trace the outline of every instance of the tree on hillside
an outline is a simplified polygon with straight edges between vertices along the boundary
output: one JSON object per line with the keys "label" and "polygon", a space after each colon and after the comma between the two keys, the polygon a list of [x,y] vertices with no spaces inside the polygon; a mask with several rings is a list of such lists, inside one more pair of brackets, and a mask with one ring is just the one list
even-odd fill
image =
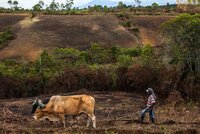
{"label": "tree on hillside", "polygon": [[156,8],[160,6],[158,5],[160,4],[154,3],[150,6],[153,8]]}
{"label": "tree on hillside", "polygon": [[12,0],[8,0],[7,4],[8,3],[10,6],[12,10],[12,4],[13,6]]}
{"label": "tree on hillside", "polygon": [[163,42],[168,49],[168,51],[167,55],[171,57],[171,62],[179,63],[183,67],[186,72],[190,73],[195,77],[197,77],[200,73],[200,37],[199,39],[200,31],[200,15],[195,15],[183,14],[173,19],[172,19],[161,25],[161,30],[160,30]]}
{"label": "tree on hillside", "polygon": [[126,7],[126,5],[121,1],[120,1],[117,6],[117,8],[122,9]]}
{"label": "tree on hillside", "polygon": [[141,58],[143,65],[149,66],[154,65],[153,63],[154,55],[154,51],[153,47],[149,44],[145,45],[141,52]]}
{"label": "tree on hillside", "polygon": [[19,5],[18,1],[14,0],[16,1],[13,1],[13,4],[16,11],[18,8],[18,3]]}
{"label": "tree on hillside", "polygon": [[41,11],[42,8],[40,4],[37,4],[32,7],[34,11],[38,11],[36,12]]}
{"label": "tree on hillside", "polygon": [[102,5],[95,5],[90,9],[93,11],[100,12],[101,10],[102,9],[103,9]]}
{"label": "tree on hillside", "polygon": [[19,4],[17,0],[13,1],[12,0],[8,0],[7,2],[10,6],[12,10],[14,6],[14,9],[17,10],[19,9],[18,4]]}
{"label": "tree on hillside", "polygon": [[107,6],[104,6],[103,9],[105,13],[106,11],[106,14],[109,10]]}
{"label": "tree on hillside", "polygon": [[56,2],[57,10],[60,10],[61,8],[61,6],[59,2]]}
{"label": "tree on hillside", "polygon": [[135,1],[138,5],[139,7],[141,3],[141,0],[135,0]]}
{"label": "tree on hillside", "polygon": [[66,10],[70,10],[73,4],[74,4],[73,0],[66,0],[65,7]]}
{"label": "tree on hillside", "polygon": [[45,3],[41,0],[39,0],[39,2],[31,8],[33,8],[33,10],[32,15],[33,13],[32,17],[36,17],[34,16],[38,14],[38,12],[40,12],[43,8]]}
{"label": "tree on hillside", "polygon": [[60,6],[61,10],[64,10],[65,8],[65,6],[62,2]]}
{"label": "tree on hillside", "polygon": [[56,2],[54,1],[56,0],[53,0],[49,6],[48,9],[53,11],[58,10],[59,7],[58,6]]}
{"label": "tree on hillside", "polygon": [[42,7],[40,8],[43,8],[45,4],[43,0],[39,0],[38,4]]}

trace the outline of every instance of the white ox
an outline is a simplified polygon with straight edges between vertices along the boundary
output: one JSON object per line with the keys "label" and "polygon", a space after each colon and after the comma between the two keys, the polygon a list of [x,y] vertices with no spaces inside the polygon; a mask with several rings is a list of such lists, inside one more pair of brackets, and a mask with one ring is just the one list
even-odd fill
{"label": "white ox", "polygon": [[88,127],[90,126],[90,122],[92,121],[93,127],[96,128],[96,118],[94,114],[95,103],[95,99],[91,96],[87,95],[75,95],[71,96],[52,96],[49,101],[42,102],[41,100],[36,99],[33,105],[32,113],[34,113],[34,116],[33,116],[35,120],[43,120],[47,119],[51,121],[62,121],[65,128],[65,115],[78,115],[82,113],[84,113],[88,115],[87,126]]}

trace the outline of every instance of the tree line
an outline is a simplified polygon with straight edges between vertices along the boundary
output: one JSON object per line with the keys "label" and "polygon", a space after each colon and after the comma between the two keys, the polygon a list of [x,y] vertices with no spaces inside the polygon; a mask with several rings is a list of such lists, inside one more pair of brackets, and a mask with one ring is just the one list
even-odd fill
{"label": "tree line", "polygon": [[127,5],[120,1],[117,6],[113,7],[111,7],[99,5],[90,6],[80,9],[77,7],[73,7],[75,1],[71,0],[66,0],[65,3],[60,3],[53,0],[48,6],[43,0],[39,0],[38,3],[33,6],[32,9],[25,9],[22,7],[18,6],[19,2],[16,0],[8,0],[8,2],[6,2],[10,5],[10,9],[6,9],[2,7],[0,7],[0,12],[8,13],[11,12],[25,12],[29,13],[31,12],[35,15],[39,13],[42,14],[54,14],[58,15],[73,14],[90,14],[98,12],[101,13],[106,13],[127,12],[132,12],[139,15],[140,14],[149,14],[153,13],[162,14],[164,13],[173,14],[177,12],[187,12],[194,13],[199,12],[200,5],[198,0],[189,0],[186,2],[177,1],[177,4],[171,4],[167,3],[164,5],[160,5],[157,3],[152,3],[152,5],[148,6],[141,6],[141,0],[134,0],[135,4],[131,5]]}
{"label": "tree line", "polygon": [[[74,3],[74,1],[72,0],[66,0],[66,2],[65,3],[61,3],[57,2],[54,0],[48,5],[42,0],[39,0],[38,3],[33,6],[32,9],[25,9],[22,7],[18,6],[19,4],[17,0],[9,0],[8,3],[10,5],[10,9],[8,9],[0,8],[0,12],[26,12],[30,13],[31,12],[35,14],[35,15],[39,13],[42,14],[61,14],[59,15],[68,14],[89,14],[98,12],[101,13],[106,13],[125,12],[133,12],[136,14],[148,14],[152,12],[163,13],[171,13],[171,14],[175,12],[187,12],[182,8],[180,8],[182,4],[172,4],[167,3],[164,5],[160,5],[156,3],[152,3],[152,5],[148,6],[141,6],[141,1],[139,0],[135,0],[135,2],[136,4],[131,5],[127,5],[122,2],[119,2],[117,6],[113,7],[104,6],[100,5],[89,6],[85,8],[80,9],[77,7],[73,7]],[[188,4],[190,5],[187,11],[194,12],[194,11],[197,12],[199,8],[198,3],[197,5],[193,4]]]}

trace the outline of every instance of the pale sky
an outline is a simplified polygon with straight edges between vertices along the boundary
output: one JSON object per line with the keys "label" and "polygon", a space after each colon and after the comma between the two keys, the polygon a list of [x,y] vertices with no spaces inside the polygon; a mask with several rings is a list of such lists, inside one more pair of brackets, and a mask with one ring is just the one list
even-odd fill
{"label": "pale sky", "polygon": [[[168,3],[172,4],[176,3],[176,0],[142,0],[142,5],[150,5],[155,2],[161,5],[164,4]],[[39,0],[17,0],[19,3],[18,7],[19,6],[20,6],[24,8],[32,8],[32,6],[36,4],[36,2],[37,4]],[[77,7],[88,3],[89,2],[93,0],[74,0],[74,4],[73,6]],[[8,8],[10,6],[7,3],[8,0],[0,0],[0,7],[4,7]],[[129,2],[133,2],[135,0],[111,0],[114,1],[120,1],[125,2],[125,1]],[[46,4],[50,5],[48,4],[53,0],[43,0],[45,3]],[[63,3],[67,0],[56,0],[54,1],[61,3]]]}

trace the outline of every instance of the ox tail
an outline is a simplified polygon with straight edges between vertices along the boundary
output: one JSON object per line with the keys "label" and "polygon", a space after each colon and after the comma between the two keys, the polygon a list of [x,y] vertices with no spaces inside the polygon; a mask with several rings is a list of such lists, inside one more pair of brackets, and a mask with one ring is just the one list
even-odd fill
{"label": "ox tail", "polygon": [[94,98],[92,97],[90,98],[92,98],[93,110],[93,114],[96,115],[96,107],[95,109],[96,102]]}
{"label": "ox tail", "polygon": [[91,112],[94,114],[95,114],[95,102],[96,104],[94,97],[90,96],[87,97],[90,99]]}
{"label": "ox tail", "polygon": [[95,101],[94,97],[90,96],[90,101],[92,108],[93,113],[95,110]]}
{"label": "ox tail", "polygon": [[96,106],[95,108],[96,102],[94,98],[94,113],[96,116]]}

